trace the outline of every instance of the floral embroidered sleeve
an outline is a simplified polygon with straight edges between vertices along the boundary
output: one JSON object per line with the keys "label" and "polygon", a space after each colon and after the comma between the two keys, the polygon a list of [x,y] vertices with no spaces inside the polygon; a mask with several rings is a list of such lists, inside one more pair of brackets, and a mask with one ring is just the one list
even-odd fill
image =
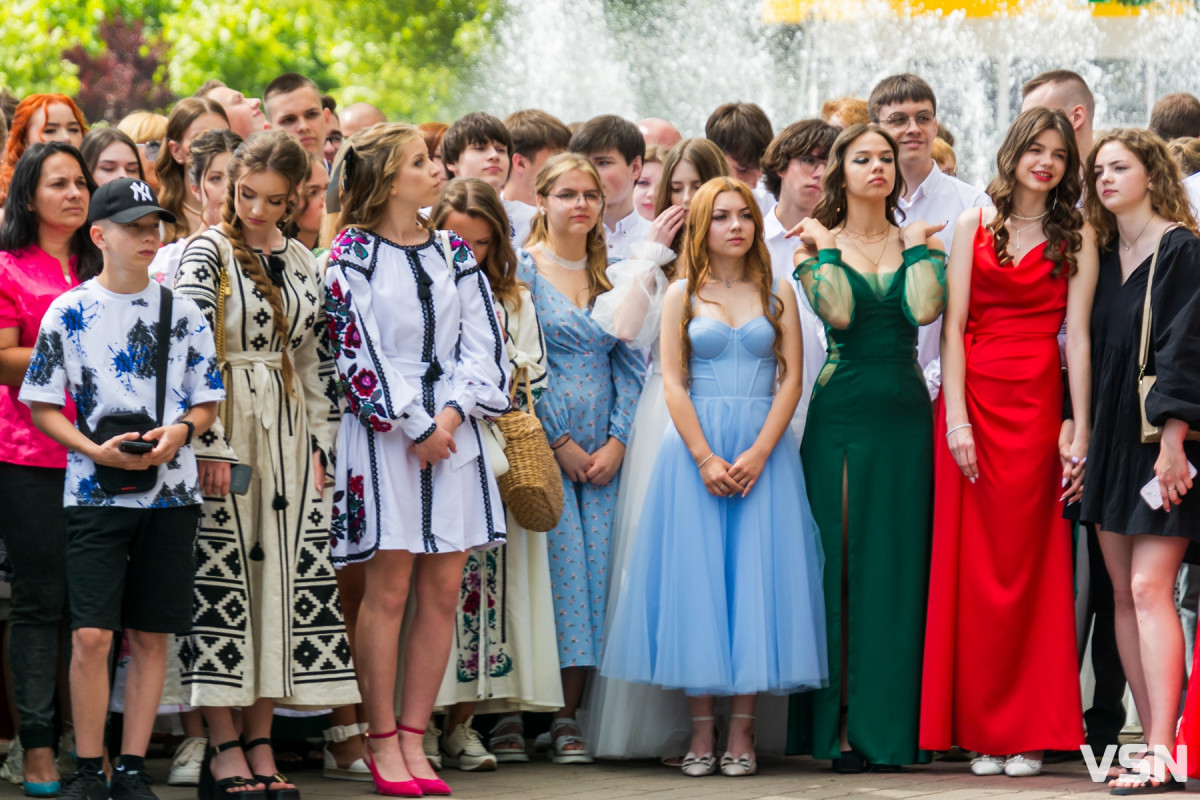
{"label": "floral embroidered sleeve", "polygon": [[452,394],[457,410],[464,416],[498,416],[509,409],[508,395],[510,368],[498,317],[492,303],[490,286],[482,270],[478,267],[470,250],[458,236],[450,232],[449,237],[455,273],[455,280],[460,306],[460,326],[458,358],[454,373]]}
{"label": "floral embroidered sleeve", "polygon": [[337,371],[339,390],[348,403],[349,410],[362,424],[379,432],[387,432],[398,426],[411,440],[422,441],[435,427],[432,418],[422,407],[420,391],[396,371],[379,353],[378,334],[370,281],[356,270],[331,261],[325,276],[325,305],[329,339]]}

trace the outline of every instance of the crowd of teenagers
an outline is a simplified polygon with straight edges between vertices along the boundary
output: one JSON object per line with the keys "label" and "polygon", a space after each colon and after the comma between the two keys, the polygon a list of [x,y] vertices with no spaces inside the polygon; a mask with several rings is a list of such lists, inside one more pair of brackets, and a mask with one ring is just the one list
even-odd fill
{"label": "crowd of teenagers", "polygon": [[[276,708],[328,713],[323,774],[404,798],[451,793],[438,769],[489,770],[545,749],[556,764],[653,757],[691,777],[755,775],[762,752],[809,754],[843,773],[898,770],[960,747],[976,776],[1036,776],[1052,753],[1117,743],[1127,683],[1144,733],[1145,756],[1110,776],[1115,795],[1183,788],[1164,768],[1173,752],[1200,778],[1200,686],[1185,694],[1200,582],[1188,565],[1188,543],[1200,541],[1200,499],[1191,498],[1200,416],[1200,99],[1173,93],[1156,103],[1149,127],[1093,131],[1094,97],[1078,74],[1059,69],[1024,84],[1022,110],[1005,133],[986,192],[953,177],[953,136],[939,122],[935,90],[913,73],[885,77],[866,99],[842,98],[777,132],[759,107],[738,101],[715,109],[701,138],[683,138],[667,120],[600,116],[570,126],[538,109],[410,126],[361,103],[340,109],[303,75],[283,74],[256,100],[215,80],[162,116],[145,111],[92,130],[70,97],[35,93],[14,104],[0,175],[0,530],[12,568],[8,653],[20,733],[5,772],[32,797],[152,800],[145,755],[159,712],[181,710],[185,733],[168,782],[197,785],[200,800],[299,800],[270,740]],[[504,488],[544,467],[536,506]],[[1096,687],[1085,714],[1079,670],[1088,640]],[[119,752],[107,753],[106,719],[122,712]]]}

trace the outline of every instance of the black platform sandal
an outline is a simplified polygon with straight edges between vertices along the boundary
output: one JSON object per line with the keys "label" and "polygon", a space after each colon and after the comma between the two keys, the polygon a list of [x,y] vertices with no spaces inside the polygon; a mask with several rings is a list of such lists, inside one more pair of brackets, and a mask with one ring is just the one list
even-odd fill
{"label": "black platform sandal", "polygon": [[[254,779],[263,784],[266,788],[265,792],[266,800],[301,800],[301,793],[298,787],[271,789],[270,785],[274,783],[290,783],[287,777],[281,773],[277,772],[270,776],[255,774]],[[269,738],[264,737],[244,743],[243,749],[247,751],[260,746],[272,746]]]}
{"label": "black platform sandal", "polygon": [[221,779],[215,779],[211,767],[211,762],[216,755],[231,749],[241,747],[240,740],[233,740],[206,748],[200,771],[197,793],[198,800],[268,800],[266,789],[245,790],[241,787],[254,785],[243,776],[239,775]]}

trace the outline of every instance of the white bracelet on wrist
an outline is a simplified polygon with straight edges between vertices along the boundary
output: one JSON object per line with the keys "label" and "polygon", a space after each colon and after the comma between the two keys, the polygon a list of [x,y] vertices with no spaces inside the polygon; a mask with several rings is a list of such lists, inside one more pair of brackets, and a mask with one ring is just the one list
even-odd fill
{"label": "white bracelet on wrist", "polygon": [[946,434],[947,438],[953,433],[959,430],[973,427],[970,423],[964,423],[949,429]]}

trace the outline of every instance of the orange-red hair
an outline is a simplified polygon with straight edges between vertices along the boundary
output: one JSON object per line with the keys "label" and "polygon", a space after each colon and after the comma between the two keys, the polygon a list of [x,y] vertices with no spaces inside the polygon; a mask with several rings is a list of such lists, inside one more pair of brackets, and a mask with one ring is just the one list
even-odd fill
{"label": "orange-red hair", "polygon": [[44,110],[54,104],[63,104],[69,107],[85,134],[87,130],[87,123],[81,111],[70,97],[62,94],[32,94],[27,96],[16,106],[5,150],[4,160],[0,167],[0,205],[6,199],[15,166],[21,156],[32,142],[28,141],[30,130],[30,120],[38,110]]}

